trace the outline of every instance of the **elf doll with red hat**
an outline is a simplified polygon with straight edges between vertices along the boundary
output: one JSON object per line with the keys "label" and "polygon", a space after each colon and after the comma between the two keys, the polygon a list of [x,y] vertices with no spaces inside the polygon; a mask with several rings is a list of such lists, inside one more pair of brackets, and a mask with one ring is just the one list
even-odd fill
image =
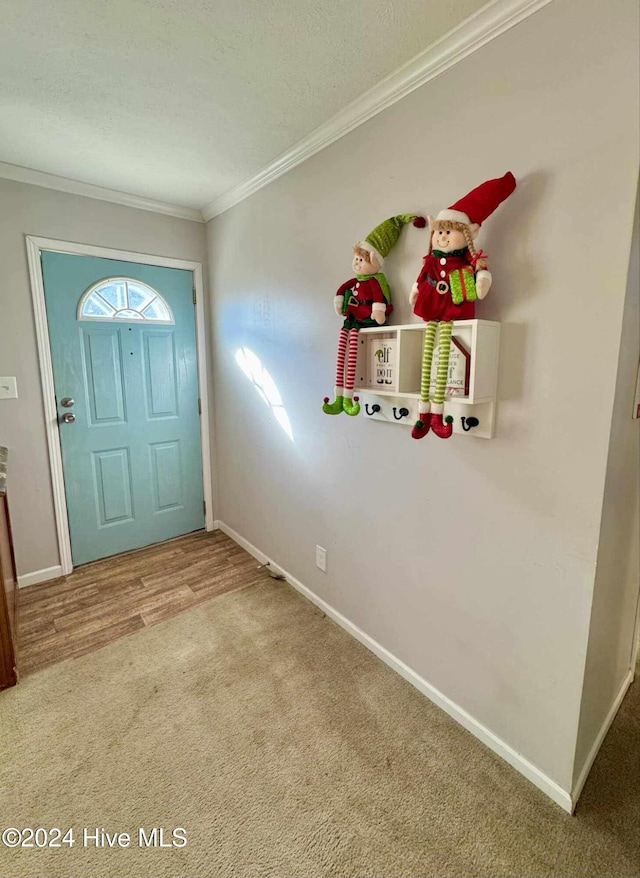
{"label": "elf doll with red hat", "polygon": [[[421,374],[421,395],[418,419],[412,431],[412,438],[421,439],[431,430],[440,438],[450,438],[453,419],[449,415],[443,420],[445,391],[448,372],[453,321],[475,318],[475,300],[484,298],[489,291],[492,280],[485,255],[475,249],[474,242],[481,225],[516,188],[516,180],[511,172],[507,172],[503,177],[486,181],[447,209],[441,211],[435,219],[429,215],[430,237],[429,248],[420,273],[410,295],[410,301],[414,308],[414,313],[426,321]],[[439,336],[439,352],[434,393],[430,399],[430,387],[433,355],[437,332]]]}
{"label": "elf doll with red hat", "polygon": [[334,309],[337,315],[345,318],[340,334],[337,357],[334,401],[330,402],[328,397],[324,398],[323,412],[333,416],[344,412],[351,416],[356,416],[360,410],[358,399],[354,394],[359,330],[364,327],[383,325],[393,309],[388,281],[381,270],[385,258],[398,241],[402,228],[411,221],[415,227],[423,228],[426,224],[425,218],[413,214],[405,214],[389,218],[375,228],[364,240],[353,246],[354,255],[352,265],[355,276],[340,286],[334,297]]}

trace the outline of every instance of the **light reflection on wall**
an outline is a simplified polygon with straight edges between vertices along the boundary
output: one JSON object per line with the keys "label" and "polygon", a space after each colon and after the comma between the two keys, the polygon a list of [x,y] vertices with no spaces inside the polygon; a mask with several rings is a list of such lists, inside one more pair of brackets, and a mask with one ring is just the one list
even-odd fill
{"label": "light reflection on wall", "polygon": [[245,348],[241,348],[236,351],[235,359],[247,378],[251,381],[258,392],[271,409],[276,419],[288,437],[293,441],[293,435],[290,422],[277,387],[268,371],[264,368],[260,360],[252,350]]}

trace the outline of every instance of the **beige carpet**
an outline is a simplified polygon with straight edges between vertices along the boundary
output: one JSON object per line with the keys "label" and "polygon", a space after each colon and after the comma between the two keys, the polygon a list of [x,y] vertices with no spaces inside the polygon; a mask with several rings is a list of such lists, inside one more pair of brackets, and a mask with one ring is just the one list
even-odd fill
{"label": "beige carpet", "polygon": [[[75,827],[74,848],[0,850],[0,875],[78,878],[242,876],[246,878],[474,876],[635,876],[640,874],[639,686],[633,685],[590,777],[576,817],[571,818],[285,584],[270,581],[212,601],[88,655],[44,670],[0,696],[2,764],[0,819],[4,826]],[[139,849],[135,832],[140,827],[187,828],[186,848]],[[82,849],[82,827],[130,833],[135,841],[127,849]]]}

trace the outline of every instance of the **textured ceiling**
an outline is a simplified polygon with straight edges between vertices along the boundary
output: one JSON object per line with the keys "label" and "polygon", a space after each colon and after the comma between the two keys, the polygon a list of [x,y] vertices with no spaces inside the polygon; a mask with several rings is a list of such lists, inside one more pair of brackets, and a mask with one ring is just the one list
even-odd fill
{"label": "textured ceiling", "polygon": [[175,204],[199,208],[249,178],[361,94],[486,4],[484,0],[251,0],[0,0],[0,161]]}

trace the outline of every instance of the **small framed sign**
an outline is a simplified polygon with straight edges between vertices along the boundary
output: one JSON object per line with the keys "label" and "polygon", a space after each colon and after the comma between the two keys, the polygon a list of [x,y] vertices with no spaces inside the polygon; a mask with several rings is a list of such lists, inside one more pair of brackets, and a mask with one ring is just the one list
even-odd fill
{"label": "small framed sign", "polygon": [[[452,336],[447,381],[445,392],[447,397],[468,396],[470,376],[471,354],[457,338]],[[436,345],[433,355],[431,374],[431,394],[435,389],[439,352],[439,345]]]}
{"label": "small framed sign", "polygon": [[396,389],[397,377],[396,361],[397,357],[397,339],[381,339],[373,334],[369,341],[369,365],[370,387],[388,390]]}

